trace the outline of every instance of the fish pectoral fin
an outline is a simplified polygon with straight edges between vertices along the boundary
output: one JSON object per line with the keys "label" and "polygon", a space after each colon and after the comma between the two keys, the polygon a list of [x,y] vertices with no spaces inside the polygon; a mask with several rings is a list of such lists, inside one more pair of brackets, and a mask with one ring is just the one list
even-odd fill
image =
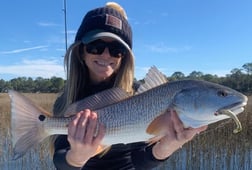
{"label": "fish pectoral fin", "polygon": [[150,145],[151,145],[159,141],[166,135],[167,125],[167,116],[169,116],[169,111],[165,110],[167,111],[165,111],[153,120],[149,125],[146,130],[147,133],[151,135],[153,135],[155,136],[151,138],[146,142]]}
{"label": "fish pectoral fin", "polygon": [[166,120],[165,122],[167,115],[168,117],[167,111],[165,111],[165,112],[161,114],[152,121],[148,126],[146,130],[147,133],[153,135],[157,136],[161,134],[162,134],[165,129],[165,126],[167,126],[166,124]]}

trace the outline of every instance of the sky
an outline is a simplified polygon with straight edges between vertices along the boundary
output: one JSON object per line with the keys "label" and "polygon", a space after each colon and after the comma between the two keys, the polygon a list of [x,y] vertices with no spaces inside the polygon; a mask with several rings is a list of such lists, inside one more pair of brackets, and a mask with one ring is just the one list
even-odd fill
{"label": "sky", "polygon": [[[199,71],[205,74],[211,74],[220,76],[224,76],[230,74],[231,70],[236,68],[241,69],[244,64],[252,62],[252,0],[246,0],[163,0],[155,1],[117,0],[116,2],[123,6],[128,16],[128,20],[131,25],[133,32],[133,50],[135,57],[135,77],[139,79],[143,78],[147,71],[151,66],[155,66],[168,76],[178,71],[188,75],[194,71]],[[53,76],[65,78],[65,73],[63,64],[63,60],[66,49],[65,37],[64,0],[1,0],[0,11],[1,30],[0,35],[0,79],[9,80],[19,77],[30,77],[35,78],[39,77],[50,78]],[[66,0],[67,45],[69,46],[73,41],[78,28],[85,14],[90,10],[94,8],[104,6],[107,1],[101,0]]]}

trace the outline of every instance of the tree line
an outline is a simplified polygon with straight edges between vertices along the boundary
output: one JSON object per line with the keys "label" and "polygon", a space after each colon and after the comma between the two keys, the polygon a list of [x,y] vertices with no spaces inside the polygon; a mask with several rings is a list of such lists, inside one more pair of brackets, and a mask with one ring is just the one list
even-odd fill
{"label": "tree line", "polygon": [[247,63],[243,65],[242,68],[235,68],[230,71],[230,74],[226,74],[228,75],[221,77],[216,76],[218,75],[207,74],[203,74],[203,73],[199,71],[195,71],[191,72],[188,76],[186,76],[181,72],[175,72],[169,77],[168,78],[170,81],[186,79],[195,79],[208,81],[220,84],[231,88],[246,94],[252,94],[252,63]]}
{"label": "tree line", "polygon": [[[187,76],[182,72],[178,71],[173,73],[172,75],[167,77],[169,81],[173,81],[187,79],[195,79],[208,81],[224,85],[243,93],[252,94],[252,63],[246,63],[240,68],[235,68],[230,71],[230,74],[225,75],[227,76],[220,77],[216,75],[209,74],[205,74],[200,71],[193,71]],[[61,92],[64,86],[65,80],[59,77],[53,77],[49,79],[40,77],[33,79],[29,77],[19,77],[6,81],[0,78],[0,92],[7,92],[8,89],[13,89],[22,92],[31,92],[35,93],[39,92],[44,93],[56,93]]]}
{"label": "tree line", "polygon": [[15,78],[8,81],[6,81],[2,79],[0,79],[0,92],[7,92],[9,88],[17,91],[28,93],[28,92],[37,93],[57,93],[61,91],[63,89],[64,85],[65,82],[63,78],[59,77],[55,77],[47,78],[38,77],[35,79],[30,78],[32,77],[17,77],[19,78]]}

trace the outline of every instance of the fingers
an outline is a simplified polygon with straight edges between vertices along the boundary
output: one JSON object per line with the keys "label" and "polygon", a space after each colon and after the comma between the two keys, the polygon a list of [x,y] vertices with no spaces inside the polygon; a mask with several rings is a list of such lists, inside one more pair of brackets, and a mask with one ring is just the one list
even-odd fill
{"label": "fingers", "polygon": [[88,128],[86,130],[85,137],[84,141],[85,139],[85,142],[90,143],[92,143],[96,133],[97,125],[97,114],[95,112],[91,112],[88,123]]}
{"label": "fingers", "polygon": [[[76,157],[73,159],[80,160],[76,162],[82,162],[82,163],[86,161],[91,157],[97,154],[97,150],[105,134],[105,128],[98,122],[98,118],[96,113],[87,109],[76,114],[75,118],[69,123],[68,130],[68,140],[70,144],[70,151],[69,149],[70,156],[76,155],[78,155],[76,159]],[[68,160],[70,159],[68,154]]]}
{"label": "fingers", "polygon": [[77,128],[75,132],[75,139],[80,140],[78,141],[83,141],[84,138],[86,134],[87,128],[90,128],[88,127],[89,125],[89,121],[90,117],[89,119],[91,112],[90,114],[90,110],[85,110],[83,111],[80,112],[81,115],[79,119],[78,117],[78,122],[76,128]]}
{"label": "fingers", "polygon": [[77,142],[85,144],[91,144],[95,141],[100,143],[105,134],[105,130],[104,126],[100,126],[100,124],[98,124],[97,115],[96,113],[87,109],[78,113],[77,114],[74,120],[69,124],[68,131],[68,137],[70,141]]}
{"label": "fingers", "polygon": [[174,129],[176,133],[180,133],[180,132],[184,131],[184,126],[182,122],[179,118],[177,114],[174,110],[170,110],[171,118],[173,123]]}
{"label": "fingers", "polygon": [[106,132],[105,127],[103,124],[99,124],[97,131],[97,133],[96,137],[95,137],[93,142],[95,146],[96,145],[99,145],[100,141],[104,138],[105,134],[105,130]]}
{"label": "fingers", "polygon": [[83,111],[80,111],[80,112],[76,114],[76,116],[73,121],[69,124],[68,131],[68,136],[70,139],[75,140],[82,141],[84,137],[85,133],[88,120],[88,118],[90,114],[91,113],[87,110]]}
{"label": "fingers", "polygon": [[207,129],[208,126],[201,126],[203,127],[195,128],[187,128],[183,133],[184,138],[188,141],[187,142],[193,139],[194,136]]}
{"label": "fingers", "polygon": [[159,142],[155,144],[153,152],[153,155],[158,159],[163,159],[168,157],[169,156],[178,149],[180,148],[186,143],[191,140],[197,134],[198,134],[203,131],[206,130],[207,126],[203,126],[198,128],[185,128],[182,121],[179,118],[175,110],[168,110],[168,113],[166,117],[167,127],[165,136],[161,138]]}
{"label": "fingers", "polygon": [[203,131],[207,129],[207,126],[203,126],[198,128],[185,128],[182,121],[179,118],[177,114],[174,110],[171,110],[170,113],[171,113],[171,117],[173,124],[174,130],[176,134],[177,138],[177,140],[185,140],[186,142],[190,140],[197,134],[198,134]]}
{"label": "fingers", "polygon": [[82,112],[77,113],[75,119],[70,122],[68,126],[68,136],[69,140],[71,140],[75,138],[75,133],[77,128],[77,124],[78,124],[80,118],[83,111],[80,111]]}

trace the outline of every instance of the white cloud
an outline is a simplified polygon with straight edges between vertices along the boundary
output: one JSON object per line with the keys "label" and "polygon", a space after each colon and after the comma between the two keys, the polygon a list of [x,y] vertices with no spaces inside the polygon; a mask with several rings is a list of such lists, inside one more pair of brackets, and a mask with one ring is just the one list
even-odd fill
{"label": "white cloud", "polygon": [[[75,30],[67,30],[67,34],[73,34],[75,37],[75,34],[78,32]],[[65,32],[64,31],[64,33],[65,33]]]}
{"label": "white cloud", "polygon": [[32,50],[39,49],[44,49],[48,47],[49,46],[36,46],[32,47],[19,49],[16,49],[8,51],[0,51],[0,54],[12,54],[19,53]]}
{"label": "white cloud", "polygon": [[49,60],[40,59],[36,60],[24,60],[21,62],[17,64],[5,66],[0,66],[0,73],[4,75],[5,74],[9,75],[13,75],[16,77],[30,77],[35,78],[37,77],[50,78],[53,76],[55,76],[65,78],[65,74],[63,64],[59,64],[58,60]]}
{"label": "white cloud", "polygon": [[191,50],[192,47],[191,46],[175,47],[170,47],[162,43],[161,44],[151,45],[147,45],[145,46],[151,50],[151,51],[161,53],[166,53],[171,52],[176,53],[178,52]]}
{"label": "white cloud", "polygon": [[38,25],[40,26],[47,27],[58,26],[60,25],[52,22],[39,22]]}

